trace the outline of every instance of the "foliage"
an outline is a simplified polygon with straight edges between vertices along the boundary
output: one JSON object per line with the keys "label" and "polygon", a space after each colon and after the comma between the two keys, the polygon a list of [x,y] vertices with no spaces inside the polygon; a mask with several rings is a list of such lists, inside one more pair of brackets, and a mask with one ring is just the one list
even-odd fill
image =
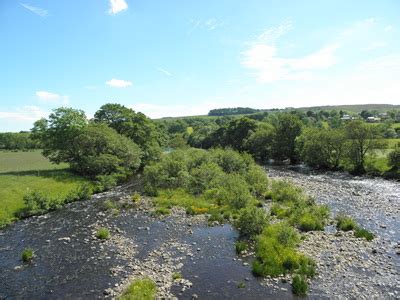
{"label": "foliage", "polygon": [[380,149],[384,147],[384,143],[379,139],[379,133],[375,127],[371,125],[359,120],[355,120],[350,122],[346,124],[345,129],[347,140],[346,149],[347,147],[347,158],[350,162],[352,166],[352,171],[355,173],[365,173],[365,159],[367,154],[377,149]]}
{"label": "foliage", "polygon": [[87,125],[88,122],[85,114],[83,111],[70,108],[60,107],[62,108],[55,109],[49,116],[49,120],[43,119],[35,122],[32,131],[32,138],[40,143],[43,148],[43,155],[49,158],[49,160],[55,163],[65,162],[69,163],[74,156],[74,140],[84,129]]}
{"label": "foliage", "polygon": [[328,207],[315,204],[314,200],[304,194],[302,190],[290,183],[285,181],[273,181],[271,187],[269,194],[273,202],[271,209],[271,215],[275,216],[279,219],[286,219],[290,224],[295,226],[302,231],[323,230],[329,215],[329,211]]}
{"label": "foliage", "polygon": [[248,243],[246,241],[242,240],[238,240],[235,244],[235,249],[237,254],[241,254],[243,252],[248,249]]}
{"label": "foliage", "polygon": [[252,131],[248,137],[244,142],[244,146],[245,150],[252,154],[252,155],[256,161],[263,163],[267,162],[272,156],[272,149],[274,141],[275,135],[275,131],[274,127],[270,124],[266,123],[259,123],[257,128],[253,131]]}
{"label": "foliage", "polygon": [[249,237],[254,237],[262,232],[263,228],[267,225],[267,216],[262,208],[251,207],[247,207],[239,210],[239,216],[235,223],[235,226],[239,231],[242,236]]}
{"label": "foliage", "polygon": [[106,228],[99,228],[96,233],[96,237],[101,240],[104,240],[109,238],[110,237],[110,233],[108,229]]}
{"label": "foliage", "polygon": [[358,238],[364,238],[368,241],[370,241],[374,239],[374,235],[370,232],[367,230],[363,228],[357,227],[354,232],[354,236]]}
{"label": "foliage", "polygon": [[139,168],[141,160],[141,151],[139,147],[126,137],[120,135],[113,129],[104,124],[98,124],[94,123],[89,125],[78,135],[73,140],[75,150],[70,159],[71,168],[80,174],[92,176],[103,175],[109,175],[115,173],[128,174],[132,174]]}
{"label": "foliage", "polygon": [[213,109],[209,111],[208,116],[218,116],[233,115],[248,114],[252,114],[261,110],[245,107],[247,108],[242,107],[238,107],[236,108],[227,108]]}
{"label": "foliage", "polygon": [[292,284],[292,293],[298,296],[306,296],[309,288],[305,277],[304,276],[296,275],[293,277]]}
{"label": "foliage", "polygon": [[32,140],[31,135],[29,132],[8,132],[4,133],[0,133],[0,150],[25,150],[38,149],[40,145],[37,141]]}
{"label": "foliage", "polygon": [[343,158],[346,139],[344,131],[341,129],[330,129],[306,128],[297,140],[297,144],[302,160],[307,164],[312,167],[326,168],[333,169],[337,169],[340,163]]}
{"label": "foliage", "polygon": [[300,240],[298,233],[290,226],[284,222],[278,222],[280,223],[271,224],[267,226],[257,240],[256,249],[256,259],[253,263],[253,272],[257,275],[264,276],[268,275],[273,276],[277,276],[289,273],[298,273],[312,277],[315,273],[315,263],[310,259],[296,251],[296,247]]}
{"label": "foliage", "polygon": [[178,272],[174,272],[172,275],[172,279],[175,280],[182,279],[182,274]]}
{"label": "foliage", "polygon": [[109,103],[100,107],[100,108],[95,114],[94,121],[98,123],[105,123],[115,130],[120,134],[129,138],[141,148],[143,154],[142,161],[142,165],[144,165],[149,161],[158,158],[161,153],[160,142],[161,144],[160,137],[157,132],[157,128],[153,121],[152,121],[143,114],[139,112],[137,113],[133,110],[122,105]]}
{"label": "foliage", "polygon": [[298,161],[298,158],[296,150],[296,138],[300,135],[303,125],[299,117],[293,114],[284,113],[282,114],[278,114],[273,122],[275,129],[275,134],[272,151],[273,158],[278,160],[282,160],[289,159],[292,163]]}
{"label": "foliage", "polygon": [[157,289],[155,284],[151,279],[145,278],[143,279],[138,279],[132,282],[123,293],[123,294],[116,299],[120,300],[154,300],[156,297]]}
{"label": "foliage", "polygon": [[388,163],[392,170],[400,170],[400,142],[399,144],[393,151],[389,153],[388,158]]}
{"label": "foliage", "polygon": [[131,197],[132,201],[135,203],[139,202],[141,199],[141,195],[137,192],[135,192]]}
{"label": "foliage", "polygon": [[355,230],[357,227],[357,225],[355,221],[351,217],[344,215],[341,214],[336,217],[337,225],[338,230],[346,231]]}
{"label": "foliage", "polygon": [[22,253],[21,257],[23,262],[31,262],[34,256],[34,252],[33,249],[29,248],[25,248]]}

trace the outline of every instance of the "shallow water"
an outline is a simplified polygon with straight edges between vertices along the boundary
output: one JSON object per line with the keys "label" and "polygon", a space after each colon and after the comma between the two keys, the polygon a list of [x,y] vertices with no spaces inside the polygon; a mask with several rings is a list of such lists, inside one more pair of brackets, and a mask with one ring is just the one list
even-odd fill
{"label": "shallow water", "polygon": [[[148,254],[166,241],[172,240],[191,245],[194,255],[185,258],[181,272],[184,278],[191,280],[193,287],[182,292],[181,286],[174,285],[171,292],[181,299],[190,299],[193,294],[197,294],[200,299],[293,299],[290,286],[280,282],[278,290],[260,285],[260,280],[251,274],[251,262],[238,260],[233,247],[238,234],[230,225],[211,227],[200,225],[192,226],[184,220],[171,217],[161,220],[153,218],[147,213],[134,209],[125,211],[117,215],[102,212],[97,203],[110,198],[118,198],[121,193],[116,192],[98,196],[90,201],[69,204],[65,208],[40,217],[36,217],[20,221],[0,231],[0,299],[89,299],[104,298],[104,290],[117,284],[131,273],[129,268],[122,268],[121,272],[113,276],[110,271],[117,266],[124,266],[129,263],[126,256],[120,254],[121,249],[110,243],[103,243],[94,238],[95,227],[99,225],[109,227],[112,234],[122,237],[128,248],[134,249],[132,256],[141,260],[147,258]],[[399,256],[395,254],[395,246],[400,240],[400,183],[382,180],[353,177],[343,174],[305,174],[282,168],[268,168],[269,175],[274,178],[289,179],[298,184],[315,197],[317,202],[329,205],[334,214],[343,211],[355,217],[359,223],[382,238],[382,246],[393,259],[399,268]],[[35,249],[36,256],[32,264],[22,264],[21,253],[26,246]],[[319,298],[321,294],[315,289],[309,298]],[[244,288],[238,288],[238,283],[244,283]]]}

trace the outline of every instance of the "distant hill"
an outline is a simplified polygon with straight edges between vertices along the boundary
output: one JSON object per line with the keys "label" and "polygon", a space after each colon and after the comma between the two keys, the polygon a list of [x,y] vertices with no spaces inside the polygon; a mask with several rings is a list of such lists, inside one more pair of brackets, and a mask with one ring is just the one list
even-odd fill
{"label": "distant hill", "polygon": [[246,107],[238,107],[234,108],[224,108],[214,109],[209,111],[208,116],[220,116],[235,115],[252,114],[260,111],[259,109],[255,109]]}
{"label": "distant hill", "polygon": [[301,107],[287,107],[283,109],[271,108],[273,109],[265,109],[243,108],[240,107],[236,108],[222,108],[210,110],[209,115],[186,116],[176,117],[164,117],[159,120],[166,120],[170,119],[172,120],[188,118],[215,118],[220,116],[239,115],[250,115],[265,112],[287,111],[294,110],[309,111],[332,110],[345,111],[355,113],[359,113],[365,110],[382,112],[386,112],[392,110],[400,110],[400,105],[384,104],[358,104],[356,105],[343,105],[323,106]]}
{"label": "distant hill", "polygon": [[346,105],[324,106],[304,107],[296,108],[292,108],[295,109],[304,111],[313,110],[341,110],[351,112],[358,113],[364,110],[375,110],[379,112],[385,112],[394,109],[398,110],[400,109],[400,105],[382,104],[360,104],[358,105]]}

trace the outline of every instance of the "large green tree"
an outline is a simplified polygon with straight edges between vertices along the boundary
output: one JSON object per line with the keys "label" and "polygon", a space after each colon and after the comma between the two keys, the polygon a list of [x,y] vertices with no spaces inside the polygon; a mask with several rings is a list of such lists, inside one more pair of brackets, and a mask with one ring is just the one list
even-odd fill
{"label": "large green tree", "polygon": [[141,151],[139,147],[127,137],[121,135],[104,123],[91,123],[78,135],[74,139],[74,151],[73,159],[70,163],[72,169],[81,174],[91,176],[116,174],[131,175],[139,168],[141,161]]}
{"label": "large green tree", "polygon": [[262,163],[267,162],[271,158],[272,154],[272,148],[274,140],[275,134],[275,130],[273,126],[268,123],[260,122],[254,132],[253,130],[245,141],[245,149],[253,156],[255,160]]}
{"label": "large green tree", "polygon": [[364,164],[365,166],[365,159],[367,155],[377,149],[381,149],[386,145],[382,141],[379,132],[375,126],[366,123],[360,120],[355,120],[350,122],[345,125],[345,129],[347,140],[347,156],[350,162],[353,166],[353,172],[358,173],[364,173],[365,171]]}
{"label": "large green tree", "polygon": [[310,166],[314,167],[334,169],[338,168],[343,157],[345,151],[346,135],[342,129],[307,128],[302,133],[297,140],[298,149],[302,160]]}
{"label": "large green tree", "polygon": [[153,121],[152,121],[143,114],[139,112],[137,113],[133,110],[122,105],[109,103],[102,106],[95,114],[94,121],[100,123],[104,123],[108,125],[119,133],[129,138],[141,148],[143,153],[143,162],[145,163],[150,160],[158,158],[161,152],[160,144],[158,140],[158,135],[156,126]]}
{"label": "large green tree", "polygon": [[32,131],[32,138],[40,142],[43,148],[43,155],[49,158],[53,162],[57,163],[64,162],[72,162],[75,150],[74,147],[74,140],[86,127],[88,123],[85,113],[81,110],[70,108],[62,107],[57,109],[56,109],[50,114],[48,119],[41,119],[35,122]]}
{"label": "large green tree", "polygon": [[296,138],[300,135],[302,128],[302,123],[298,116],[293,114],[285,113],[278,114],[272,121],[275,128],[275,135],[272,150],[272,154],[274,159],[281,160],[289,159],[293,163],[298,161],[298,156],[296,152]]}

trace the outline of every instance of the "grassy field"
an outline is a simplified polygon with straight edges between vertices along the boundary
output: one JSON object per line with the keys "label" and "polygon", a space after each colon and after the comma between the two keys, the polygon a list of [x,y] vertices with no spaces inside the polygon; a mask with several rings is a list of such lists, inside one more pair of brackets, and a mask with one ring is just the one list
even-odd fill
{"label": "grassy field", "polygon": [[70,173],[66,164],[54,165],[41,155],[40,151],[33,151],[31,152],[0,152],[0,226],[6,224],[15,220],[14,213],[24,207],[23,199],[24,195],[32,191],[39,191],[51,197],[64,197],[70,191],[75,189],[86,180]]}

